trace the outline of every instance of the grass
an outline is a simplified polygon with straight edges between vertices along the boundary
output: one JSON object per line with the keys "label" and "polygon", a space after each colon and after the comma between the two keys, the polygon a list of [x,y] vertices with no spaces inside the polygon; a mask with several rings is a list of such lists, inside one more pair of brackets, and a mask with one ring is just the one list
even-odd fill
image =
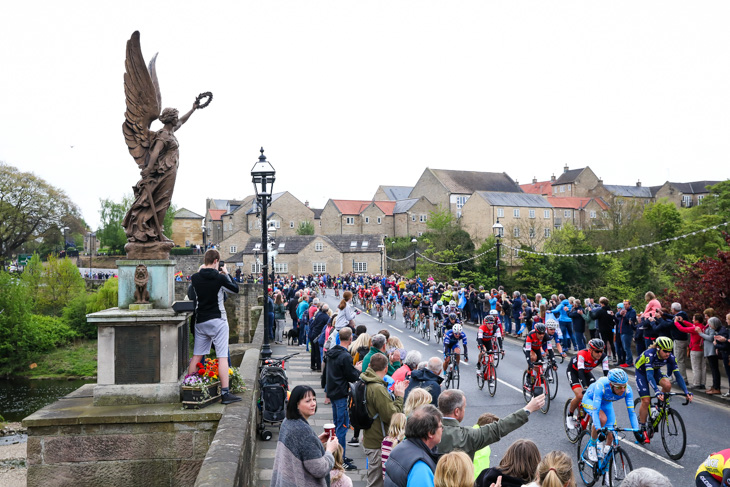
{"label": "grass", "polygon": [[50,378],[95,377],[97,373],[97,340],[80,340],[73,344],[62,347],[37,358],[36,360],[37,368],[24,370],[22,375],[33,379]]}

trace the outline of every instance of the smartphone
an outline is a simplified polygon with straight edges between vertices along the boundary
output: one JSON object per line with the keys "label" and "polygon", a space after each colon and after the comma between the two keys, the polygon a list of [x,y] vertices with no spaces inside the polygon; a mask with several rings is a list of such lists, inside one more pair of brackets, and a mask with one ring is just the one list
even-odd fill
{"label": "smartphone", "polygon": [[534,389],[533,397],[536,397],[541,395],[544,394],[544,388],[541,386],[535,386]]}
{"label": "smartphone", "polygon": [[219,271],[222,270],[225,264],[225,262],[223,261],[219,261],[219,265],[218,267]]}

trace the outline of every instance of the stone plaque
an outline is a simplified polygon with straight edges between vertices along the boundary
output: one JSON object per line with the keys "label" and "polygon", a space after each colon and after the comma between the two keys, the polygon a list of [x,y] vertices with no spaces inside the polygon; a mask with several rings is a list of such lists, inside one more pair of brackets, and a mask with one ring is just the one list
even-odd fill
{"label": "stone plaque", "polygon": [[135,384],[160,383],[160,326],[124,326],[115,328],[115,384]]}

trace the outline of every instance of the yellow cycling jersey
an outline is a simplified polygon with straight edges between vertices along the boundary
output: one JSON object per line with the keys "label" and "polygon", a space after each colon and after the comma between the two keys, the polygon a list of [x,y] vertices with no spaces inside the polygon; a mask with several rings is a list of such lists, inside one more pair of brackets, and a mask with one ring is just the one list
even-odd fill
{"label": "yellow cycling jersey", "polygon": [[728,470],[730,470],[730,449],[726,449],[719,452],[711,454],[700,466],[696,472],[696,476],[703,472],[707,472],[713,476],[716,480],[721,481],[728,475]]}

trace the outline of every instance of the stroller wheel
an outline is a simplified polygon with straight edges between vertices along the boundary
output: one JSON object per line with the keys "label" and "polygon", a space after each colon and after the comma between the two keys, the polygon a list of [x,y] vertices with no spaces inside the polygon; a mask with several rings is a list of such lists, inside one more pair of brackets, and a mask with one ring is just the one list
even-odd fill
{"label": "stroller wheel", "polygon": [[271,431],[265,430],[263,430],[260,434],[261,439],[264,441],[269,441],[272,439],[272,435]]}

